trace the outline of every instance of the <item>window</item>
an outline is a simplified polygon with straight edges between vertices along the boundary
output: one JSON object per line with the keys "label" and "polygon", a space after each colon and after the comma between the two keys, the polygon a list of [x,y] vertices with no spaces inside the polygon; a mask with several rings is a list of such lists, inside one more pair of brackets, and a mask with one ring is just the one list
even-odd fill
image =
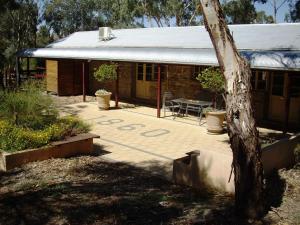
{"label": "window", "polygon": [[297,75],[291,75],[290,78],[290,96],[293,97],[299,97],[300,95],[300,73],[299,75],[295,74]]}
{"label": "window", "polygon": [[272,94],[273,95],[279,96],[283,96],[284,84],[284,74],[282,73],[274,73],[273,76]]}
{"label": "window", "polygon": [[153,70],[152,66],[153,68],[152,64],[146,64],[146,81],[151,81],[152,79],[152,71],[153,73],[152,69]]}
{"label": "window", "polygon": [[253,90],[257,89],[256,88],[256,70],[251,70],[251,74],[252,72],[251,77],[251,85]]}
{"label": "window", "polygon": [[[144,80],[144,73],[145,75],[145,81],[157,81],[158,79],[158,65],[156,64],[144,64],[141,63],[137,64],[137,80]],[[161,80],[164,80],[166,75],[166,67],[165,65],[161,65],[160,68]]]}
{"label": "window", "polygon": [[257,81],[256,88],[258,90],[266,90],[267,86],[267,73],[264,71],[258,71],[257,74],[257,79],[256,83]]}
{"label": "window", "polygon": [[267,72],[265,71],[256,70],[252,70],[251,81],[252,89],[255,90],[262,91],[266,91],[267,87]]}
{"label": "window", "polygon": [[144,75],[143,68],[143,64],[138,64],[137,75],[137,80],[143,80],[143,73]]}

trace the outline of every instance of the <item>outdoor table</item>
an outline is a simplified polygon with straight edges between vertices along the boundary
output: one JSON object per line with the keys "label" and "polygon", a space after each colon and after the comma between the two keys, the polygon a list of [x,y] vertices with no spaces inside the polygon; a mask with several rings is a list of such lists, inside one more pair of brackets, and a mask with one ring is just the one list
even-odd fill
{"label": "outdoor table", "polygon": [[177,98],[179,99],[173,99],[172,101],[180,105],[180,109],[178,113],[179,114],[181,110],[184,110],[185,108],[185,112],[186,116],[188,114],[188,110],[189,108],[196,109],[199,113],[199,118],[203,117],[202,116],[202,112],[204,108],[209,107],[213,105],[213,103],[208,101],[194,100],[182,98]]}

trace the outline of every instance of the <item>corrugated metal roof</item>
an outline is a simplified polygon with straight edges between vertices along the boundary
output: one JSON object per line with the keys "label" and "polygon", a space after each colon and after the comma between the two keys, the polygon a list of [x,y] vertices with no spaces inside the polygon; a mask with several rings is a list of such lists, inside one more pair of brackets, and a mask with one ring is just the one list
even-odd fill
{"label": "corrugated metal roof", "polygon": [[[98,31],[77,32],[42,49],[29,49],[20,53],[20,56],[27,57],[56,58],[67,58],[80,59],[101,60],[164,63],[189,64],[202,65],[217,65],[217,59],[211,41],[207,32],[203,26],[196,26],[192,27],[177,27],[149,28],[129,29],[113,30],[114,39],[107,41],[100,41],[98,37]],[[286,69],[300,70],[300,23],[289,24],[233,25],[229,26],[237,46],[241,53],[249,59],[253,68]]]}
{"label": "corrugated metal roof", "polygon": [[[29,49],[22,52],[21,55],[29,57],[46,58],[55,58],[80,59],[114,61],[139,62],[180,64],[201,65],[206,65],[217,66],[218,62],[215,53],[213,49],[183,49],[167,48],[163,49],[159,48],[120,48],[113,47],[109,48],[78,48],[60,49],[54,48],[50,49],[46,48],[42,49]],[[241,54],[249,60],[252,68],[268,69],[295,70],[300,70],[300,51],[241,51]]]}
{"label": "corrugated metal roof", "polygon": [[[152,28],[124,29],[111,30],[115,38],[108,41],[100,41],[98,37],[98,31],[76,32],[67,37],[49,45],[48,47],[55,48],[84,48],[107,47],[148,47],[171,48],[213,48],[209,35],[204,26],[192,26],[188,27],[174,27]],[[289,24],[261,24],[239,25],[230,25],[229,28],[232,33],[238,49],[243,50],[300,50],[300,23]]]}

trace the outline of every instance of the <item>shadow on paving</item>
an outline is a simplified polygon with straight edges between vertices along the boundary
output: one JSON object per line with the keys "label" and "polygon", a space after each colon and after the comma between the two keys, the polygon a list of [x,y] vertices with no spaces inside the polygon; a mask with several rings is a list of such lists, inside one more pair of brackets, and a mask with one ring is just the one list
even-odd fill
{"label": "shadow on paving", "polygon": [[[162,178],[142,169],[122,163],[113,163],[102,160],[98,157],[88,157],[85,163],[81,163],[82,157],[61,160],[51,172],[47,167],[43,172],[39,173],[44,165],[51,165],[55,160],[44,161],[42,165],[38,163],[0,175],[1,184],[7,184],[12,189],[3,194],[0,190],[0,224],[40,224],[146,224],[244,224],[234,217],[232,197],[224,194],[210,191],[196,191],[186,187],[177,186]],[[24,185],[14,189],[11,182],[17,183],[22,176],[28,177],[33,176],[35,181],[42,178],[48,170],[51,176],[41,184]]]}

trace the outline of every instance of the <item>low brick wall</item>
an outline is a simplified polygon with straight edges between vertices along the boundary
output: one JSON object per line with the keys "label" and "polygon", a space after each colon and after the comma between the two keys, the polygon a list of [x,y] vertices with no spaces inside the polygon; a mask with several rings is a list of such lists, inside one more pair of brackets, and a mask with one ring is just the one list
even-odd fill
{"label": "low brick wall", "polygon": [[93,153],[93,138],[99,138],[99,136],[97,135],[86,133],[88,134],[80,134],[76,136],[68,138],[67,140],[54,142],[50,145],[42,148],[25,150],[12,153],[0,152],[0,170],[5,171],[9,170],[27,163],[35,161],[40,161],[52,158],[64,158],[78,155],[91,154]]}
{"label": "low brick wall", "polygon": [[300,144],[300,134],[298,134],[288,138],[280,140],[262,149],[262,161],[264,169],[265,174],[268,174],[274,170],[284,168],[288,168],[294,165],[295,161],[295,150],[298,144],[299,146]]}
{"label": "low brick wall", "polygon": [[[175,183],[182,184],[198,188],[206,186],[222,190],[230,193],[234,193],[234,174],[231,175],[230,183],[229,181],[228,183],[231,170],[232,158],[232,153],[228,152],[223,153],[216,151],[199,151],[199,154],[192,157],[190,155],[173,161],[173,179]],[[262,149],[262,162],[265,176],[271,172],[283,168],[288,168],[293,166],[295,162],[295,150],[300,143],[300,133],[289,138],[278,141]]]}

